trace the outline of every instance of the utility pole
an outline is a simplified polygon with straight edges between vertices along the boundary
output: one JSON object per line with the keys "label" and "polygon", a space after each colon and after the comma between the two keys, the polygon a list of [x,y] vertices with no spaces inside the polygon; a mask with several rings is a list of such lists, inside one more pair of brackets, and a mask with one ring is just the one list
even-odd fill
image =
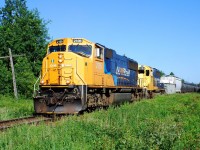
{"label": "utility pole", "polygon": [[18,95],[17,90],[16,81],[14,68],[13,61],[13,57],[23,56],[25,55],[12,55],[11,49],[9,48],[8,47],[9,52],[9,56],[0,57],[0,59],[5,58],[10,58],[10,63],[12,71],[13,84],[14,94],[15,98],[18,99]]}
{"label": "utility pole", "polygon": [[14,68],[13,61],[12,53],[10,48],[8,48],[9,50],[10,62],[12,71],[13,83],[14,95],[17,100],[18,98],[17,88],[16,85],[16,81]]}

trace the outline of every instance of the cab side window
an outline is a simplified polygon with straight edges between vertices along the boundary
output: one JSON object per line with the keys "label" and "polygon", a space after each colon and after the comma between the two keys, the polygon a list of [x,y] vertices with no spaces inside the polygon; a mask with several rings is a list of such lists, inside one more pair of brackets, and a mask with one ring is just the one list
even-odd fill
{"label": "cab side window", "polygon": [[146,76],[149,76],[150,73],[149,70],[146,70]]}
{"label": "cab side window", "polygon": [[98,47],[96,47],[96,58],[103,59],[103,49]]}

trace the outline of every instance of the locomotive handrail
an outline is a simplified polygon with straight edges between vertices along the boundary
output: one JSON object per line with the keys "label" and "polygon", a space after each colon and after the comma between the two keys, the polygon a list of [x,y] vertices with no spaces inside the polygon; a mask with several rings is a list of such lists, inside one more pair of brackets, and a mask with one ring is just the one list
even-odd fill
{"label": "locomotive handrail", "polygon": [[[38,90],[36,89],[36,86],[37,85],[39,80],[40,80],[41,77],[41,74],[36,81],[34,85],[33,98],[36,95],[36,90]],[[38,86],[39,87],[39,86]],[[39,89],[39,88],[38,89]]]}
{"label": "locomotive handrail", "polygon": [[83,80],[81,76],[79,75],[78,71],[77,67],[78,69],[78,65],[77,58],[76,59],[76,73],[79,78],[79,80],[80,78],[82,82],[85,86],[86,85],[88,84]]}
{"label": "locomotive handrail", "polygon": [[[78,71],[77,67],[78,69],[78,62],[76,57],[76,72],[77,76],[81,79],[82,83],[83,83],[82,86],[81,98],[83,99],[83,94],[84,96],[83,89],[83,85],[86,85],[87,88],[87,83],[83,80],[81,76],[79,75]],[[86,93],[86,98],[87,96],[87,91]]]}

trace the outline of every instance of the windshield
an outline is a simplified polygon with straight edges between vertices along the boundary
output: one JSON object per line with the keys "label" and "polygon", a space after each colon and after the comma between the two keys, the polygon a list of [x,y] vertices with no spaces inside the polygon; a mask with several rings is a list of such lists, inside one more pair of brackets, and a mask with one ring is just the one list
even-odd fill
{"label": "windshield", "polygon": [[66,49],[66,45],[60,45],[56,46],[50,46],[49,49],[49,53],[61,51],[65,51]]}
{"label": "windshield", "polygon": [[92,46],[90,45],[70,45],[69,48],[69,53],[70,51],[85,57],[90,57],[92,52]]}
{"label": "windshield", "polygon": [[144,74],[144,70],[138,70],[139,74]]}

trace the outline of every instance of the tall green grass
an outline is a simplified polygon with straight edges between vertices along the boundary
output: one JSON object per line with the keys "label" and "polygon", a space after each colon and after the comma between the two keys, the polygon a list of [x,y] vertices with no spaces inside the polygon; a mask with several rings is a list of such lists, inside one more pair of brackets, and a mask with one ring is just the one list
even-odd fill
{"label": "tall green grass", "polygon": [[22,99],[15,100],[13,97],[0,95],[0,120],[3,120],[17,118],[21,117],[30,116],[33,114],[33,102],[32,100]]}
{"label": "tall green grass", "polygon": [[145,100],[130,104],[126,104],[116,108],[112,107],[107,110],[102,110],[80,116],[65,117],[67,118],[49,125],[44,124],[36,126],[34,125],[25,125],[13,128],[1,133],[0,140],[0,149],[39,149],[43,150],[50,149],[57,149],[61,150],[72,149],[121,149],[189,149],[200,149],[200,94],[177,94],[173,95],[169,95],[159,96],[151,100]]}

